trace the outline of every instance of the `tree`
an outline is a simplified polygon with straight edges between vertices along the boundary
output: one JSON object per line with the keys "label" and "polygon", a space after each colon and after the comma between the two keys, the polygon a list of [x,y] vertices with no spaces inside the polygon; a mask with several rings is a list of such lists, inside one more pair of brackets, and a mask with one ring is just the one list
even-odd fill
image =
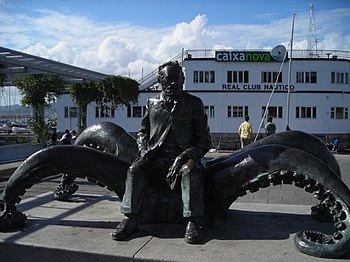
{"label": "tree", "polygon": [[139,83],[135,80],[127,77],[119,76],[112,76],[107,78],[103,85],[103,95],[107,102],[111,102],[113,107],[117,107],[120,105],[128,106],[128,105],[137,103],[138,99],[139,91]]}
{"label": "tree", "polygon": [[103,105],[105,103],[111,103],[112,107],[116,108],[121,105],[127,106],[133,103],[137,103],[139,92],[139,83],[131,78],[119,76],[111,76],[107,78],[101,83],[99,82],[92,82],[76,84],[70,84],[70,94],[76,102],[78,109],[78,119],[77,123],[79,132],[86,128],[87,118],[86,120],[87,105],[92,102],[94,102],[99,105]]}
{"label": "tree", "polygon": [[[4,73],[0,73],[0,98],[3,94],[4,96],[4,83],[6,80],[6,74]],[[0,64],[0,69],[5,68],[7,67],[3,64]]]}
{"label": "tree", "polygon": [[44,108],[48,106],[56,100],[56,98],[62,94],[66,87],[64,80],[61,76],[55,75],[34,74],[32,75],[28,75],[15,79],[13,83],[19,90],[22,96],[21,103],[25,106],[31,106],[33,110],[33,120],[29,123],[32,130],[34,134],[34,142],[42,143],[49,138],[51,132],[49,124],[45,123],[44,114]]}
{"label": "tree", "polygon": [[70,86],[70,94],[71,96],[75,101],[77,105],[78,109],[78,117],[77,124],[79,134],[83,129],[87,128],[86,127],[86,121],[87,105],[92,102],[97,102],[102,100],[101,84],[98,82],[90,82],[86,83],[82,83],[72,84]]}
{"label": "tree", "polygon": [[[4,84],[5,79],[6,81],[6,74],[0,74],[0,87],[2,91]],[[6,66],[2,64],[0,64],[0,69],[5,68],[6,68]]]}

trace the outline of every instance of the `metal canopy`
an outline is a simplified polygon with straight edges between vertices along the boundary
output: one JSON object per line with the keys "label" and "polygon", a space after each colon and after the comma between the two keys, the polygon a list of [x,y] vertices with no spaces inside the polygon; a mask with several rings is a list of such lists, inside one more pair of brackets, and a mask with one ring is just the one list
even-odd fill
{"label": "metal canopy", "polygon": [[3,64],[7,67],[3,68],[0,68],[0,74],[5,74],[6,76],[4,85],[11,85],[11,81],[17,77],[22,75],[31,74],[51,74],[60,75],[64,78],[67,83],[79,83],[89,81],[95,81],[100,82],[105,79],[108,75],[78,67],[66,64],[21,52],[6,48],[0,46],[0,64]]}

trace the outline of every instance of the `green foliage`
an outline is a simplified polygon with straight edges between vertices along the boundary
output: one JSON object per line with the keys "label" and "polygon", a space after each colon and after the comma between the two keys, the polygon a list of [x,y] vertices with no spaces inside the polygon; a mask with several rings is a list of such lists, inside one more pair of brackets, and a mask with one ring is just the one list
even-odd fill
{"label": "green foliage", "polygon": [[79,132],[86,128],[86,115],[87,105],[92,102],[95,102],[96,104],[111,103],[113,107],[118,107],[119,105],[123,105],[127,106],[131,103],[136,103],[138,99],[139,91],[139,83],[136,81],[127,77],[117,76],[111,76],[104,80],[103,83],[96,82],[92,82],[75,84],[70,84],[70,94],[76,102],[79,109],[80,115],[78,118],[78,123],[77,123]]}
{"label": "green foliage", "polygon": [[119,76],[111,76],[106,79],[103,84],[103,97],[105,98],[105,102],[111,102],[113,107],[118,107],[119,105],[123,105],[127,106],[131,103],[137,103],[139,92],[139,83],[135,80],[127,77]]}
{"label": "green foliage", "polygon": [[12,82],[18,88],[21,93],[22,97],[21,101],[22,105],[27,106],[32,106],[35,111],[33,118],[30,122],[29,120],[29,125],[34,135],[33,143],[42,143],[50,137],[51,133],[52,124],[49,119],[48,123],[45,123],[44,116],[44,110],[45,106],[49,106],[59,96],[60,96],[65,89],[65,84],[64,80],[61,76],[55,75],[49,75],[37,74],[35,75],[28,75],[16,79]]}
{"label": "green foliage", "polygon": [[89,82],[87,83],[70,84],[69,91],[70,89],[70,94],[73,98],[78,104],[84,104],[88,105],[89,103],[101,100],[100,83],[96,82]]}
{"label": "green foliage", "polygon": [[25,106],[28,105],[36,107],[41,108],[55,101],[56,97],[62,94],[65,88],[65,84],[64,80],[61,76],[55,75],[49,75],[37,74],[35,75],[28,75],[16,79],[12,82],[18,88],[21,93],[22,97],[21,103]]}
{"label": "green foliage", "polygon": [[[4,86],[4,82],[6,81],[6,74],[0,74],[0,84],[1,90]],[[2,68],[6,68],[6,66],[2,64],[0,64],[0,70]]]}
{"label": "green foliage", "polygon": [[[3,86],[4,88],[4,83],[6,79],[6,74],[0,74],[0,94],[2,97],[4,89]],[[6,68],[6,66],[2,64],[0,64],[0,69],[2,68]]]}
{"label": "green foliage", "polygon": [[22,144],[27,142],[27,139],[25,137],[17,136],[16,139],[16,144]]}
{"label": "green foliage", "polygon": [[36,143],[41,143],[44,141],[48,141],[51,136],[53,132],[53,128],[57,125],[57,118],[53,116],[51,116],[46,123],[41,119],[33,118],[28,121],[28,125],[31,130],[32,130],[33,134],[33,143],[38,144]]}
{"label": "green foliage", "polygon": [[77,124],[78,132],[79,133],[84,129],[86,128],[86,117],[87,105],[92,102],[102,101],[101,92],[101,84],[98,82],[89,82],[87,83],[83,83],[71,84],[69,88],[70,90],[70,94],[76,102],[77,106],[79,110],[77,111],[79,112]]}

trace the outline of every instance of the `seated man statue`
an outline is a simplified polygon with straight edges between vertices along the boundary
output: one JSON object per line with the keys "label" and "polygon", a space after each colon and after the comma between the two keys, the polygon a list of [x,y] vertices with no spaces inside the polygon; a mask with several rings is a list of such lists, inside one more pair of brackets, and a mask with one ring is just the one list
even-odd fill
{"label": "seated man statue", "polygon": [[148,99],[146,107],[146,111],[137,136],[137,141],[140,157],[134,161],[128,170],[125,185],[125,193],[122,201],[121,212],[126,216],[112,234],[113,240],[123,240],[138,230],[137,217],[142,211],[145,194],[145,188],[151,183],[165,184],[175,191],[180,189],[182,199],[183,217],[188,221],[185,234],[185,241],[190,244],[199,243],[201,239],[199,220],[203,213],[204,206],[203,201],[203,176],[205,169],[202,158],[211,147],[211,139],[207,122],[207,118],[202,101],[198,98],[183,91],[184,75],[181,66],[176,62],[167,62],[159,67],[158,74],[158,80],[162,87],[162,93]]}

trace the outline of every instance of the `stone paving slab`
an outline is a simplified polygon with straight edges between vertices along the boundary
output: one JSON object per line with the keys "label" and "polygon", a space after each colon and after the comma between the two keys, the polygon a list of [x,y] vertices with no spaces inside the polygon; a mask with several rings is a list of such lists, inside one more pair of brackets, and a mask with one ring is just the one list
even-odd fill
{"label": "stone paving slab", "polygon": [[[6,261],[89,261],[199,261],[203,262],[210,261],[333,261],[343,261],[317,258],[300,253],[294,246],[293,238],[295,233],[304,229],[317,229],[324,232],[333,232],[331,224],[318,222],[310,219],[310,205],[289,205],[242,203],[234,203],[229,210],[229,217],[220,229],[202,228],[203,242],[197,245],[189,245],[183,241],[184,225],[168,224],[142,225],[140,231],[126,241],[118,242],[111,239],[111,233],[123,216],[119,213],[120,203],[118,197],[90,194],[77,194],[68,202],[53,201],[52,193],[48,192],[22,201],[18,206],[18,210],[24,211],[28,218],[27,225],[23,229],[0,233],[0,258],[6,257]],[[350,255],[344,259],[350,259]]]}
{"label": "stone paving slab", "polygon": [[23,161],[17,161],[15,162],[8,163],[2,164],[0,164],[0,182],[5,181],[7,181],[12,174]]}

